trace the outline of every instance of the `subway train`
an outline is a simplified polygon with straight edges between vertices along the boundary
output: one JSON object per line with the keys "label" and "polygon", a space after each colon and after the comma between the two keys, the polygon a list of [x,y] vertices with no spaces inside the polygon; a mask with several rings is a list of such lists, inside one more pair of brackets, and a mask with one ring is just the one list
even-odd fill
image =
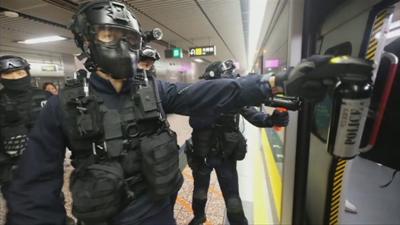
{"label": "subway train", "polygon": [[[359,77],[354,77],[349,66],[327,68],[325,74],[333,74],[334,79],[323,81],[324,89],[316,100],[296,99],[298,107],[289,111],[289,123],[287,127],[257,128],[241,117],[238,123],[239,129],[247,141],[247,154],[244,160],[238,161],[237,168],[242,205],[249,224],[322,224],[326,225],[347,224],[400,224],[400,154],[396,139],[400,131],[400,79],[398,66],[400,54],[400,0],[250,0],[156,0],[152,1],[130,0],[119,0],[135,14],[143,32],[148,34],[159,28],[163,33],[162,38],[148,43],[160,54],[161,59],[153,63],[157,79],[181,83],[197,83],[208,66],[213,62],[233,59],[236,71],[242,77],[292,71],[299,63],[313,55],[328,55],[339,59],[356,58],[364,60],[374,68],[361,87]],[[76,76],[78,70],[85,69],[85,56],[75,44],[74,36],[69,29],[70,23],[80,4],[91,2],[87,0],[0,0],[0,56],[13,55],[25,58],[29,62],[33,86],[41,88],[45,82],[53,82],[60,90]],[[192,201],[194,180],[184,152],[192,133],[188,116],[168,115],[169,123],[178,136],[180,166],[184,181],[174,204],[174,214],[177,224],[189,224],[193,216]],[[229,224],[225,203],[216,174],[212,172],[206,209],[207,219],[202,224]],[[64,165],[64,191],[67,213],[74,221],[79,223],[71,212],[71,194],[68,186],[73,169],[68,150]],[[0,200],[0,224],[5,224],[7,207],[5,201]],[[262,112],[271,114],[274,109],[270,106],[260,105],[256,108]],[[276,103],[278,107],[288,107],[293,99],[280,96],[288,105]]]}

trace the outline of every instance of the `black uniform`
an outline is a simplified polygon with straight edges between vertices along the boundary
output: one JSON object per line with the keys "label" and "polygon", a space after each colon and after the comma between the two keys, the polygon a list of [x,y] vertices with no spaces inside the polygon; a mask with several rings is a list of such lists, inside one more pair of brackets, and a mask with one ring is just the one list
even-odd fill
{"label": "black uniform", "polygon": [[17,161],[24,150],[26,149],[28,133],[33,127],[41,109],[46,103],[48,96],[44,91],[31,86],[29,71],[30,68],[28,63],[25,59],[15,56],[8,55],[0,57],[0,74],[4,75],[13,72],[21,70],[26,71],[26,76],[18,79],[6,79],[2,78],[0,81],[0,165],[0,184],[3,194],[6,195],[8,185],[12,178],[13,172],[15,170]]}
{"label": "black uniform", "polygon": [[[204,126],[204,119],[199,117],[190,117],[190,124],[193,129],[193,150],[189,150],[188,159],[192,172],[194,180],[194,186],[192,206],[195,217],[190,224],[199,224],[205,221],[205,208],[207,200],[207,196],[210,180],[210,175],[213,169],[215,169],[227,209],[227,214],[230,224],[234,225],[241,224],[239,225],[247,224],[247,220],[244,214],[241,200],[239,195],[238,178],[236,167],[236,161],[244,159],[246,152],[246,141],[240,132],[238,124],[239,114],[231,113],[221,115],[214,123]],[[259,111],[254,107],[245,107],[240,110],[240,114],[247,120],[254,125],[258,127],[271,127],[274,125],[269,115]]]}
{"label": "black uniform", "polygon": [[[246,141],[239,129],[239,114],[241,114],[244,118],[257,127],[271,127],[274,125],[286,126],[288,122],[288,116],[287,112],[279,112],[275,110],[272,116],[259,111],[254,107],[243,107],[242,109],[221,114],[218,118],[205,116],[191,116],[189,122],[193,129],[192,138],[192,143],[188,140],[186,152],[188,157],[188,163],[192,170],[194,181],[194,187],[192,205],[194,217],[188,225],[198,225],[206,222],[205,208],[207,200],[207,196],[210,180],[210,175],[213,169],[216,169],[217,176],[226,205],[228,219],[231,225],[247,225],[248,223],[243,211],[241,200],[239,195],[238,178],[236,167],[236,161],[244,159],[246,152]],[[234,79],[239,76],[233,72],[235,68],[234,64],[232,60],[227,60],[223,62],[218,61],[210,64],[201,77],[207,80]]]}
{"label": "black uniform", "polygon": [[[84,151],[79,151],[77,142],[71,143],[72,138],[69,133],[71,121],[66,116],[74,113],[65,114],[63,92],[60,96],[51,98],[42,112],[37,124],[31,134],[27,151],[22,156],[15,180],[11,186],[8,201],[9,210],[8,219],[8,224],[13,225],[24,224],[64,224],[65,218],[65,210],[58,196],[63,182],[63,164],[65,147],[69,146],[72,151],[73,166],[78,169],[88,158],[92,158],[93,152],[91,148]],[[161,81],[156,81],[163,111],[167,113],[176,113],[195,116],[204,115],[211,117],[236,108],[240,108],[246,105],[255,105],[264,101],[269,95],[270,91],[268,83],[260,82],[261,76],[253,76],[234,80],[202,81],[192,85],[180,83],[174,84]],[[143,146],[139,148],[133,142],[123,155],[110,151],[106,154],[115,154],[119,161],[124,175],[124,180],[134,177],[143,177],[128,189],[135,194],[137,188],[143,184],[145,188],[138,192],[129,203],[120,204],[124,206],[108,221],[112,224],[144,224],[161,222],[156,218],[162,218],[161,224],[174,224],[173,213],[169,205],[168,196],[176,190],[169,190],[165,197],[154,199],[154,193],[151,187],[156,185],[146,174],[147,169],[142,161],[149,159],[132,156],[140,151],[143,157]],[[132,97],[132,81],[127,81],[121,92],[117,93],[109,82],[93,74],[90,79],[90,91],[101,100],[102,104],[109,110],[115,110],[124,115],[125,105]],[[76,191],[75,196],[85,198],[93,197],[87,191],[98,186],[86,187],[82,185],[82,192]],[[120,129],[122,125],[118,122],[109,126],[107,130]],[[172,142],[172,149],[177,150],[176,140]],[[164,145],[157,153],[164,154],[171,154],[163,151]],[[145,137],[151,137],[158,129],[152,131]],[[113,143],[111,137],[106,144]],[[154,140],[146,143],[156,143],[158,139]],[[126,139],[117,136],[115,140]],[[71,187],[74,198],[75,188]],[[75,210],[80,215],[84,212]],[[74,176],[70,181],[74,183]],[[83,205],[80,209],[87,207]],[[92,201],[85,201],[89,204]],[[84,173],[81,178],[85,178]]]}
{"label": "black uniform", "polygon": [[46,103],[48,95],[43,91],[34,87],[30,87],[24,91],[12,92],[5,90],[0,91],[0,133],[1,137],[0,164],[0,184],[3,188],[4,192],[7,183],[12,179],[12,170],[15,169],[16,163],[19,157],[25,149],[27,144],[27,139],[28,133],[32,128],[40,111]]}

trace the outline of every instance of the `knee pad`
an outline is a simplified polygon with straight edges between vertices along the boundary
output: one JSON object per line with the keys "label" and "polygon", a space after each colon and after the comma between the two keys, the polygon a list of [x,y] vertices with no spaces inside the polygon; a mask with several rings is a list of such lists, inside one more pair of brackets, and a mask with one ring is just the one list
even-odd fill
{"label": "knee pad", "polygon": [[193,193],[193,197],[194,199],[205,200],[207,199],[207,191],[202,189],[201,190],[197,190]]}
{"label": "knee pad", "polygon": [[240,198],[236,197],[231,197],[230,199],[229,197],[226,203],[227,213],[238,213],[243,212],[242,204]]}

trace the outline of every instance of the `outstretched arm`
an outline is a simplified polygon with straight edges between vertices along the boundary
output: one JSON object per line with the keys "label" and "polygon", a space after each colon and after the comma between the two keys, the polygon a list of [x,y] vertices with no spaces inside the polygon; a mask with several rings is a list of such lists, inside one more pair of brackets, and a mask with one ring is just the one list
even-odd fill
{"label": "outstretched arm", "polygon": [[226,112],[240,108],[249,105],[251,106],[260,104],[266,100],[271,94],[270,86],[267,80],[262,75],[254,75],[236,79],[222,79],[209,81],[205,80],[200,81],[193,84],[177,83],[171,83],[163,81],[158,81],[158,87],[163,107],[166,113],[175,113],[193,116],[215,116],[222,112]]}
{"label": "outstretched arm", "polygon": [[270,115],[266,113],[259,111],[254,107],[244,107],[240,110],[240,114],[249,122],[255,126],[260,127],[272,127],[273,125],[269,117],[270,117]]}
{"label": "outstretched arm", "polygon": [[262,112],[258,111],[255,107],[244,107],[240,110],[240,114],[249,122],[255,126],[260,127],[284,126],[287,126],[289,118],[288,117],[288,113],[286,112],[281,112],[275,109],[272,115]]}
{"label": "outstretched arm", "polygon": [[63,183],[63,164],[65,149],[65,140],[61,128],[58,110],[58,98],[51,98],[46,105],[40,114],[38,120],[29,137],[28,147],[21,157],[18,166],[16,174],[7,192],[6,197],[8,208],[7,224],[12,225],[42,225],[46,224],[61,225],[65,225],[65,210],[60,194]]}

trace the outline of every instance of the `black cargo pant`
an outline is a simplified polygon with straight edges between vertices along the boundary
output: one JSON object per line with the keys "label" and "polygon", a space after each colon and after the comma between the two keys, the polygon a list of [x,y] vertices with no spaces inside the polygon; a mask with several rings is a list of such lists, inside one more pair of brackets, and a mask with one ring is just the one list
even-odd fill
{"label": "black cargo pant", "polygon": [[243,211],[243,209],[239,193],[238,176],[236,168],[236,160],[231,159],[219,160],[219,162],[210,164],[205,162],[203,158],[194,158],[192,172],[194,180],[194,187],[192,205],[193,212],[195,217],[200,217],[205,215],[205,208],[210,181],[210,175],[213,169],[215,169],[220,187],[223,195],[227,211],[228,220],[231,225],[247,225],[248,223]]}

